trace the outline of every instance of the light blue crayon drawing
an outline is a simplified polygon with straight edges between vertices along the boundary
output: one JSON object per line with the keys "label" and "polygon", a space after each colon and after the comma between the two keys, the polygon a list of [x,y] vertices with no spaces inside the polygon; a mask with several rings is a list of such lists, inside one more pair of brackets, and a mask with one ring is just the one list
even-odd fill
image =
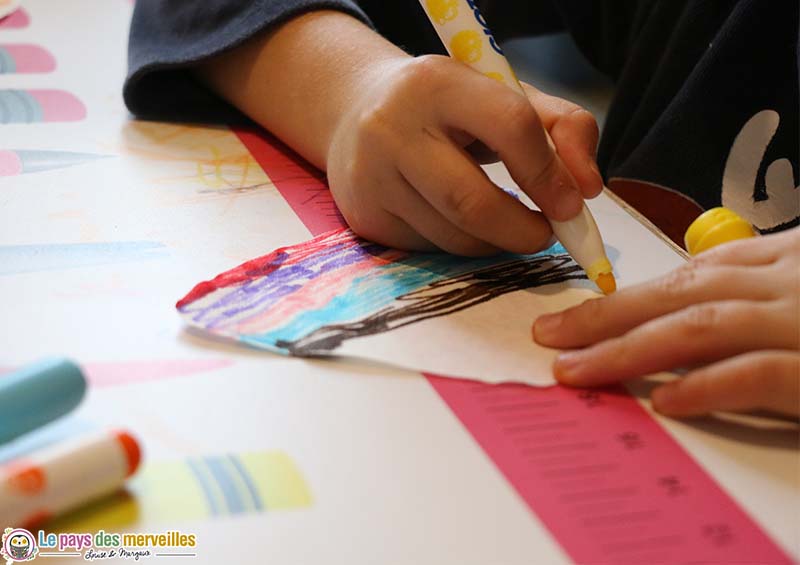
{"label": "light blue crayon drawing", "polygon": [[162,243],[153,241],[124,241],[118,242],[62,244],[24,245],[0,246],[0,276],[24,273],[70,269],[128,262],[162,259],[169,257],[168,249]]}

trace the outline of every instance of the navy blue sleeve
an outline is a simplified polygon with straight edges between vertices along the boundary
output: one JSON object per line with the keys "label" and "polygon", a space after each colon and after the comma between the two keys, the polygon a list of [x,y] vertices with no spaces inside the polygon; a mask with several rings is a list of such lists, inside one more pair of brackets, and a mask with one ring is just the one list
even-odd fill
{"label": "navy blue sleeve", "polygon": [[[129,42],[129,70],[123,91],[125,101],[130,111],[139,117],[175,120],[210,121],[238,121],[242,116],[197,81],[190,69],[213,56],[239,45],[259,33],[308,11],[326,9],[335,9],[356,17],[411,54],[445,53],[418,0],[205,0],[201,2],[186,0],[139,0],[136,4],[131,26]],[[477,0],[499,39],[520,35],[553,32],[563,28],[563,20],[551,0],[526,2],[503,0]]]}
{"label": "navy blue sleeve", "polygon": [[352,0],[206,0],[199,2],[172,0],[139,0],[136,4],[130,30],[128,58],[128,74],[123,90],[124,100],[130,111],[141,117],[181,120],[214,121],[235,119],[238,113],[223,103],[193,77],[190,69],[198,63],[239,45],[260,32],[306,12],[314,10],[333,9],[347,13],[370,25],[370,21],[365,12]]}

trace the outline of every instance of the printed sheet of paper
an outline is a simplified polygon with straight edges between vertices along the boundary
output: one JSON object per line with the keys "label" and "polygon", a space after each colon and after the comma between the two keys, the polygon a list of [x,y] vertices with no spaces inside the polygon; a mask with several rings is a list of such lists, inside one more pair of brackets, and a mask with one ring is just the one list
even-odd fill
{"label": "printed sheet of paper", "polygon": [[449,255],[398,251],[365,241],[344,227],[255,259],[198,286],[177,305],[187,322],[206,331],[275,352],[297,356],[352,356],[443,375],[495,382],[515,381],[536,385],[554,384],[550,368],[556,351],[539,346],[531,340],[531,325],[536,316],[577,303],[598,294],[589,290],[584,272],[559,244],[537,254],[524,256],[506,254],[489,258],[471,259]]}

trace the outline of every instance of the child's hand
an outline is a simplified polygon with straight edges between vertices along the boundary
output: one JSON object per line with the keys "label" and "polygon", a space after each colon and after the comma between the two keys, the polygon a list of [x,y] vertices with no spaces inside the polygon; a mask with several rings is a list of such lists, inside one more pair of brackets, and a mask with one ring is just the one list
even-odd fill
{"label": "child's hand", "polygon": [[733,242],[708,251],[663,278],[623,290],[604,298],[592,300],[563,312],[538,318],[534,326],[534,337],[540,344],[559,348],[590,347],[558,356],[553,371],[560,382],[576,386],[600,385],[676,368],[691,367],[688,375],[656,389],[651,396],[655,410],[668,415],[687,416],[722,410],[766,409],[793,415],[800,414],[800,227],[784,233]]}
{"label": "child's hand", "polygon": [[[327,177],[338,205],[352,229],[364,237],[389,246],[425,250],[439,249],[463,255],[487,254],[502,249],[526,254],[543,248],[552,232],[546,220],[494,185],[481,170],[474,155],[464,148],[487,147],[505,163],[515,181],[551,219],[565,220],[579,212],[583,198],[596,196],[602,189],[602,180],[594,160],[598,131],[594,117],[577,106],[527,87],[528,100],[508,87],[444,56],[396,59],[373,69],[373,79],[362,81],[363,88],[351,98],[351,104],[334,129],[326,160]],[[559,151],[558,156],[549,146],[543,129],[547,127]]]}
{"label": "child's hand", "polygon": [[[579,213],[583,198],[597,196],[603,187],[594,156],[598,133],[594,117],[577,106],[528,87],[526,97],[450,58],[438,56],[411,57],[350,15],[322,10],[303,14],[205,62],[195,70],[199,79],[288,144],[316,166],[325,169],[337,204],[353,230],[365,237],[393,247],[430,250],[435,248],[466,255],[486,254],[502,249],[526,254],[544,247],[552,232],[547,221],[493,184],[478,166],[476,155],[494,154],[504,161],[515,181],[551,219],[565,220]],[[545,127],[559,150],[557,155],[546,142]]]}

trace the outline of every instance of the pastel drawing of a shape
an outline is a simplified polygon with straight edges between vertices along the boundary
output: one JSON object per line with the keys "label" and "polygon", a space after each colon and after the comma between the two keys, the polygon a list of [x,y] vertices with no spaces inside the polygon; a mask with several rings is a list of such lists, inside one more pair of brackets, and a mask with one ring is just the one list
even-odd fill
{"label": "pastel drawing of a shape", "polygon": [[119,385],[191,376],[226,368],[232,365],[233,361],[226,359],[194,359],[188,360],[179,359],[175,360],[147,360],[99,362],[85,364],[86,376],[91,385],[97,387]]}
{"label": "pastel drawing of a shape", "polygon": [[71,93],[61,90],[24,90],[9,89],[0,91],[0,124],[54,122],[69,122],[83,120],[86,116],[86,109],[83,103]]}
{"label": "pastel drawing of a shape", "polygon": [[106,155],[62,151],[44,150],[28,150],[0,149],[0,177],[20,175],[55,170],[74,166],[110,157]]}
{"label": "pastel drawing of a shape", "polygon": [[197,286],[176,306],[187,323],[219,336],[235,339],[251,346],[293,356],[354,356],[422,371],[500,382],[510,380],[542,385],[553,384],[550,368],[555,353],[532,342],[529,329],[536,316],[598,296],[586,286],[586,275],[560,244],[531,255],[502,254],[484,258],[467,258],[439,253],[421,253],[391,249],[362,239],[344,227],[254,259]]}
{"label": "pastel drawing of a shape", "polygon": [[30,24],[30,19],[27,12],[23,8],[19,7],[19,0],[0,0],[0,29],[17,29],[26,27]]}
{"label": "pastel drawing of a shape", "polygon": [[162,243],[153,241],[121,241],[113,242],[58,244],[0,245],[0,276],[25,273],[69,269],[163,258],[168,257],[168,250]]}
{"label": "pastel drawing of a shape", "polygon": [[[220,370],[229,367],[235,363],[231,359],[212,358],[210,359],[178,359],[111,361],[82,363],[86,380],[94,387],[103,387],[125,385],[151,381],[157,381],[175,378],[188,377]],[[7,373],[14,371],[13,367],[0,365],[0,380]]]}
{"label": "pastel drawing of a shape", "polygon": [[276,450],[256,452],[192,457],[178,461],[148,463],[128,484],[125,490],[48,524],[47,528],[56,531],[95,531],[102,529],[129,527],[137,523],[150,524],[162,523],[166,524],[225,516],[259,513],[308,507],[312,505],[312,496],[305,480],[292,458],[285,452]]}
{"label": "pastel drawing of a shape", "polygon": [[26,44],[0,44],[0,74],[15,74],[45,73],[52,72],[56,67],[56,62],[51,53],[44,48],[36,45]]}

